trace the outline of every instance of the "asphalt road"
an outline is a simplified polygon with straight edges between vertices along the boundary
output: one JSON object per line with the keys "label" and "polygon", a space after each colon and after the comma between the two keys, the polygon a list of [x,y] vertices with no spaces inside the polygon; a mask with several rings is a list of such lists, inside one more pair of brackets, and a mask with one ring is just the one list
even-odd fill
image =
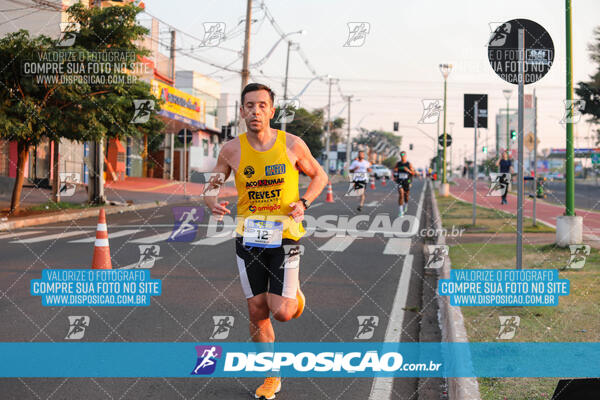
{"label": "asphalt road", "polygon": [[[597,211],[600,211],[600,186],[596,186],[592,184],[583,184],[575,182],[575,208],[589,209]],[[555,181],[546,183],[546,188],[549,189],[547,196],[545,200],[555,204],[565,205],[565,200],[566,196],[565,185],[566,181],[562,180],[563,181]]]}
{"label": "asphalt road", "polygon": [[[151,270],[152,278],[162,279],[162,296],[152,298],[152,305],[144,307],[43,307],[40,298],[29,295],[29,281],[40,277],[41,269],[90,268],[96,219],[88,219],[0,233],[0,245],[3,249],[0,265],[0,337],[3,342],[64,342],[68,329],[68,315],[85,315],[91,318],[81,342],[209,342],[214,328],[213,316],[233,316],[234,325],[225,341],[248,341],[248,325],[246,304],[238,278],[233,241],[230,237],[207,237],[207,217],[203,219],[193,243],[165,242],[174,225],[172,207],[163,207],[108,216],[108,225],[113,268],[135,266],[140,257],[139,245],[160,244],[160,254]],[[330,214],[334,221],[328,238],[311,234],[301,240],[306,249],[300,261],[300,280],[308,305],[301,318],[285,323],[273,322],[277,341],[384,341],[387,326],[400,321],[390,317],[402,270],[409,267],[409,288],[404,309],[397,308],[402,326],[401,341],[418,341],[422,283],[422,237],[398,240],[380,233],[370,235],[363,232],[349,237],[337,222],[360,215],[366,220],[357,225],[358,230],[366,230],[378,216],[397,218],[397,197],[394,186],[389,183],[384,187],[378,182],[376,191],[368,191],[366,206],[361,213],[356,211],[357,198],[343,196],[348,186],[343,182],[334,186],[335,203],[326,203],[324,192],[309,211],[316,218]],[[260,379],[164,378],[17,378],[0,380],[1,399],[243,399],[251,397]],[[301,379],[286,378],[278,399],[368,399],[374,379]],[[417,379],[395,379],[393,387],[392,399],[416,399]],[[371,338],[357,338],[359,316],[377,316],[379,321]],[[414,216],[424,187],[423,180],[413,184],[408,214]]]}

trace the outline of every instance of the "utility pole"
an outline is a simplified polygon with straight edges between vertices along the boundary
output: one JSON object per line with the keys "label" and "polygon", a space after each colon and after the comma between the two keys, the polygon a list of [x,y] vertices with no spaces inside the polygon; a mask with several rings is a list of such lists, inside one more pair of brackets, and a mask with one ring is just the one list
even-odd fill
{"label": "utility pole", "polygon": [[346,173],[349,174],[350,161],[351,155],[351,140],[350,136],[351,132],[351,104],[353,96],[354,95],[348,95],[350,96],[346,96],[346,98],[348,102],[348,120],[347,124],[348,130],[347,136],[346,153]]}
{"label": "utility pole", "polygon": [[476,224],[476,220],[477,188],[477,150],[478,128],[478,101],[475,101],[474,106],[474,152],[473,161],[474,167],[473,172],[474,170],[473,177],[473,194],[472,217],[472,225],[475,226]]}
{"label": "utility pole", "polygon": [[247,5],[245,27],[245,38],[244,42],[243,63],[243,67],[241,73],[241,91],[248,84],[249,74],[249,68],[248,70],[249,62],[250,40],[251,29],[252,5],[252,0],[247,0]]}
{"label": "utility pole", "polygon": [[437,141],[440,135],[440,119],[438,114],[437,123],[437,134],[435,142],[435,145],[434,145],[437,150],[436,164],[437,180],[439,180],[441,175],[440,148],[440,147]]}
{"label": "utility pole", "polygon": [[328,112],[326,128],[327,129],[326,134],[326,151],[325,160],[326,172],[329,176],[330,164],[329,156],[330,154],[330,139],[332,127],[331,114],[331,93],[333,81],[331,77],[329,77],[328,100]]}
{"label": "utility pole", "polygon": [[[90,150],[89,159],[92,167],[89,172],[90,176],[88,187],[88,199],[91,203],[98,204],[104,204],[106,201],[104,194],[104,178],[103,174],[104,168],[104,139],[102,138],[98,140],[90,143]],[[101,8],[101,2],[99,1],[94,4],[95,7]]]}
{"label": "utility pole", "polygon": [[52,141],[52,145],[53,149],[52,156],[53,161],[52,166],[53,177],[52,182],[52,190],[53,202],[58,203],[60,202],[60,192],[59,161],[59,147],[60,139]]}
{"label": "utility pole", "polygon": [[[285,74],[284,87],[284,97],[283,95],[284,103],[284,107],[287,107],[287,102],[286,104],[287,98],[288,83],[289,61],[290,53],[292,45],[292,41],[288,41],[287,51],[286,64]],[[281,130],[285,131],[287,125],[284,117],[281,126]]]}
{"label": "utility pole", "polygon": [[170,66],[171,78],[175,83],[175,75],[176,77],[175,68],[175,60],[176,54],[175,50],[176,46],[176,32],[175,30],[171,30],[170,35],[171,35],[170,48]]}
{"label": "utility pole", "polygon": [[[241,73],[241,93],[245,87],[248,83],[249,77],[249,59],[250,43],[252,8],[252,0],[247,0],[246,20],[245,29],[244,51],[243,54],[243,65]],[[240,118],[239,125],[238,124],[240,133],[245,130],[245,124],[242,118]],[[243,107],[243,103],[241,106]]]}
{"label": "utility pole", "polygon": [[572,40],[571,33],[572,15],[571,0],[565,0],[566,12],[566,100],[568,108],[566,114],[566,166],[565,170],[566,174],[566,205],[565,216],[575,216],[574,201],[574,194],[575,190],[574,179],[574,163],[573,128],[572,120],[573,112],[573,108],[572,101],[573,97],[572,56]]}
{"label": "utility pole", "polygon": [[519,67],[518,100],[518,179],[517,208],[517,240],[516,269],[521,270],[523,266],[522,258],[523,246],[523,201],[524,179],[524,167],[523,163],[524,159],[523,143],[524,129],[524,90],[525,68],[525,29],[518,29]]}
{"label": "utility pole", "polygon": [[537,101],[536,90],[534,87],[533,91],[534,113],[534,124],[533,128],[534,140],[533,170],[534,174],[533,179],[533,187],[534,185],[533,194],[534,194],[533,201],[533,218],[532,220],[533,226],[536,226],[536,210],[537,188],[537,112],[538,114]]}

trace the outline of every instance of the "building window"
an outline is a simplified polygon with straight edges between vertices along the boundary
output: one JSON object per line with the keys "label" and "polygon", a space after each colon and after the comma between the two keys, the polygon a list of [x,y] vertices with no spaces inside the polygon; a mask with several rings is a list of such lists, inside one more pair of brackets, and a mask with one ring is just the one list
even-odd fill
{"label": "building window", "polygon": [[213,158],[215,158],[215,160],[218,156],[218,143],[216,143],[216,140],[213,144]]}
{"label": "building window", "polygon": [[203,139],[202,142],[203,144],[204,156],[208,156],[209,154],[209,143],[207,139]]}

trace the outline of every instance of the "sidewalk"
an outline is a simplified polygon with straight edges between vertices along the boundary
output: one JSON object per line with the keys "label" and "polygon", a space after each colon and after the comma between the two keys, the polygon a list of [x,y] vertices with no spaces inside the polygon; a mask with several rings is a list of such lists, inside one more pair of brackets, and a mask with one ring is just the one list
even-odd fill
{"label": "sidewalk", "polygon": [[[129,177],[122,181],[105,183],[105,195],[108,203],[104,207],[107,213],[123,212],[157,207],[200,200],[205,185],[196,183],[186,183],[184,188],[183,182],[151,178],[139,178]],[[11,194],[7,193],[0,196],[0,231],[11,230],[23,227],[40,225],[96,216],[100,207],[94,207],[86,205],[88,200],[86,187],[82,185],[78,187],[75,193],[71,196],[61,196],[61,202],[74,204],[76,207],[59,210],[45,209],[29,210],[29,208],[46,204],[52,200],[52,190],[32,187],[24,187],[21,196],[21,207],[18,215],[10,215],[9,211]],[[220,192],[220,197],[229,197],[238,195],[232,180],[228,181]]]}
{"label": "sidewalk", "polygon": [[[500,210],[517,215],[517,196],[512,194],[507,195],[508,205],[500,205],[500,197],[486,197],[489,187],[489,183],[485,181],[477,181],[477,205],[480,206]],[[593,241],[596,246],[600,244],[600,213],[590,211],[581,209],[576,209],[576,214],[583,217],[583,232],[585,241]],[[536,203],[536,212],[537,220],[553,227],[556,227],[556,217],[564,214],[565,207],[547,203],[538,199]],[[473,197],[473,181],[462,178],[456,178],[454,181],[457,185],[450,185],[450,191],[453,196],[463,201],[472,203]],[[525,195],[523,206],[523,216],[532,218],[533,214],[532,209],[533,199]]]}

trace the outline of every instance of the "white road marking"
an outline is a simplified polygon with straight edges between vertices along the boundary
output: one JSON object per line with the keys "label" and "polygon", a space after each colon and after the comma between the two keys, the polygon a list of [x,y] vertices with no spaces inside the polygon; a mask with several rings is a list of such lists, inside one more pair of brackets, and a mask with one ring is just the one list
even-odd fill
{"label": "white road marking", "polygon": [[310,205],[311,210],[312,209],[320,206],[324,204],[323,202],[321,202],[314,204]]}
{"label": "white road marking", "polygon": [[412,242],[410,238],[390,238],[387,242],[383,252],[383,254],[392,255],[405,255],[409,254],[411,246],[411,242]]}
{"label": "white road marking", "polygon": [[161,233],[154,235],[137,239],[131,241],[130,243],[148,244],[152,244],[157,242],[166,241],[171,236],[172,232],[173,231],[169,231],[167,232]]}
{"label": "white road marking", "polygon": [[[137,267],[139,263],[140,262],[138,262],[125,266],[117,268],[118,269],[133,269]],[[164,257],[154,257],[155,261],[162,259]],[[139,268],[142,269],[147,269],[145,268]]]}
{"label": "white road marking", "polygon": [[86,230],[84,231],[72,231],[64,232],[36,237],[32,238],[15,240],[10,243],[35,243],[44,241],[57,240],[70,237],[87,234],[93,231]]}
{"label": "white road marking", "polygon": [[22,231],[10,233],[8,233],[0,235],[0,239],[6,239],[10,238],[23,236],[41,233],[45,231],[38,230],[36,231]]}
{"label": "white road marking", "polygon": [[[109,232],[108,238],[113,239],[119,237],[130,235],[144,231],[141,229],[128,229],[130,230],[125,230],[114,232]],[[87,238],[79,239],[77,240],[69,241],[69,243],[90,243],[94,242],[95,238],[96,237],[89,237]]]}
{"label": "white road marking", "polygon": [[[409,254],[405,258],[394,300],[390,317],[383,342],[399,342],[401,338],[403,321],[405,313],[404,309],[406,306],[407,297],[412,269],[413,255]],[[376,377],[373,382],[370,394],[368,400],[390,400],[392,394],[394,379],[393,377]]]}
{"label": "white road marking", "polygon": [[209,237],[190,243],[192,245],[206,245],[211,246],[218,245],[233,239],[232,231],[225,231],[217,234],[213,236]]}
{"label": "white road marking", "polygon": [[341,252],[345,250],[352,244],[356,237],[352,236],[344,236],[342,237],[334,236],[317,250],[324,251]]}
{"label": "white road marking", "polygon": [[[407,298],[412,270],[413,258],[412,254],[405,255],[405,257],[400,277],[394,298],[393,304],[388,324],[384,338],[384,342],[400,342],[405,312]],[[376,377],[373,382],[368,400],[390,400],[392,396],[394,379],[393,377]],[[429,183],[427,180],[423,187],[417,209],[416,217],[420,220],[423,205],[424,195]]]}
{"label": "white road marking", "polygon": [[380,202],[376,201],[374,201],[364,204],[364,207],[376,207],[380,205]]}

